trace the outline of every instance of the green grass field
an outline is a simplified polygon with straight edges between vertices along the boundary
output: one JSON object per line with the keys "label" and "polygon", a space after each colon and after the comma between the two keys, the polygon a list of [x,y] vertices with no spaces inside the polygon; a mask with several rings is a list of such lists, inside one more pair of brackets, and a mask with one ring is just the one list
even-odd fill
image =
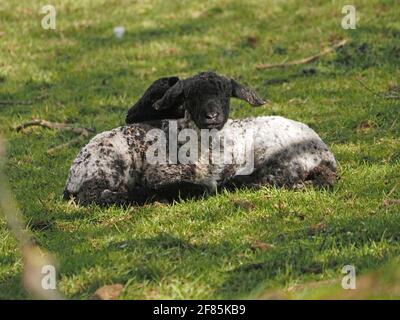
{"label": "green grass field", "polygon": [[[58,261],[58,288],[67,298],[87,299],[102,285],[123,283],[122,299],[222,299],[259,297],[261,292],[272,290],[290,291],[293,287],[329,281],[331,288],[340,288],[343,265],[354,265],[359,275],[377,271],[400,254],[400,100],[374,95],[360,84],[357,79],[377,93],[400,93],[400,4],[398,0],[354,0],[359,18],[356,31],[341,29],[341,7],[349,1],[295,1],[291,0],[251,1],[75,0],[52,1],[57,11],[57,30],[41,29],[43,1],[9,0],[0,2],[0,101],[23,101],[31,104],[0,104],[0,131],[7,140],[8,158],[5,169],[27,224],[39,245],[54,254]],[[279,115],[307,123],[324,139],[338,159],[340,179],[333,191],[294,191],[268,188],[219,194],[200,201],[189,201],[168,205],[157,203],[141,207],[119,208],[80,207],[62,200],[61,196],[71,162],[87,140],[49,156],[46,150],[75,138],[74,134],[38,128],[19,133],[11,127],[34,117],[93,128],[97,133],[122,125],[125,113],[153,80],[166,75],[188,76],[208,69],[234,78],[254,88],[271,103],[257,109],[232,98],[232,118],[263,115]],[[17,244],[0,217],[0,299],[30,298],[21,286],[22,261]],[[312,63],[283,69],[258,70],[255,65],[295,60],[315,54],[344,38],[350,41],[346,46]],[[126,28],[125,38],[118,40],[113,35],[113,28],[120,25]],[[392,291],[383,294],[392,298]]]}

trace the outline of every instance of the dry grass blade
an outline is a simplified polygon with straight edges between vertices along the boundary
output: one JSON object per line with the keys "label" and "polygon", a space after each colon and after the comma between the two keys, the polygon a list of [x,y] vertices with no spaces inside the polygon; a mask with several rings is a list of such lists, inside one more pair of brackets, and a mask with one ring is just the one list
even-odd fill
{"label": "dry grass blade", "polygon": [[375,91],[370,88],[364,83],[362,82],[360,78],[355,78],[356,81],[363,87],[372,94],[378,97],[386,99],[400,99],[400,95],[394,94],[386,94],[378,92]]}
{"label": "dry grass blade", "polygon": [[[42,250],[36,245],[33,244],[33,238],[29,231],[25,226],[22,215],[17,206],[9,187],[6,183],[7,179],[0,166],[0,210],[3,214],[12,234],[14,235],[18,242],[19,247],[22,253],[23,261],[23,283],[28,292],[41,299],[61,299],[63,298],[56,289],[43,289],[42,284],[43,277],[42,268],[47,265],[55,265],[53,260],[50,255]],[[5,158],[5,150],[3,142],[0,136],[0,161]]]}
{"label": "dry grass blade", "polygon": [[0,105],[6,106],[9,105],[32,105],[33,103],[33,101],[0,101]]}
{"label": "dry grass blade", "polygon": [[340,48],[344,46],[348,43],[348,40],[344,39],[331,47],[326,48],[319,53],[308,57],[297,60],[292,61],[278,64],[261,64],[256,66],[257,69],[262,70],[276,68],[284,68],[296,65],[300,65],[309,63],[317,60],[321,57]]}
{"label": "dry grass blade", "polygon": [[37,101],[39,101],[47,98],[48,97],[47,94],[44,94],[34,98],[33,100],[23,100],[25,101],[19,100],[14,100],[16,101],[10,100],[1,100],[0,102],[0,106],[4,106],[23,105],[32,105]]}

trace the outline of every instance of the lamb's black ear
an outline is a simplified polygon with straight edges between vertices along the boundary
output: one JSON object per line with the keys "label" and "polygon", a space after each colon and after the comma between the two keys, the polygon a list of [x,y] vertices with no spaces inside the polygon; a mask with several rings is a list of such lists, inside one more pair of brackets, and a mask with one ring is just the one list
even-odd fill
{"label": "lamb's black ear", "polygon": [[265,101],[254,91],[246,87],[245,87],[237,82],[231,78],[232,90],[231,96],[234,97],[244,100],[253,106],[259,106],[265,104]]}
{"label": "lamb's black ear", "polygon": [[185,98],[184,93],[184,81],[178,81],[170,88],[165,92],[164,96],[153,104],[153,108],[156,110],[162,110],[172,108],[177,108],[181,105],[183,104]]}

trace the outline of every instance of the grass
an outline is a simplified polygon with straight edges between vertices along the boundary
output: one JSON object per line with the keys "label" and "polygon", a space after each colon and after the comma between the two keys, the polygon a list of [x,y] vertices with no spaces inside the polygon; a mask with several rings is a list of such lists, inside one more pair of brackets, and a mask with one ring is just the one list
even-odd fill
{"label": "grass", "polygon": [[[400,199],[400,101],[383,99],[368,92],[356,80],[359,76],[368,87],[378,92],[398,89],[400,74],[400,9],[396,0],[353,1],[358,11],[359,21],[356,30],[343,30],[340,26],[344,1],[186,1],[140,0],[52,1],[57,10],[57,30],[41,29],[40,1],[10,0],[0,2],[0,101],[31,101],[32,105],[0,105],[0,128],[8,143],[7,174],[28,226],[34,233],[37,243],[54,254],[59,262],[58,287],[67,298],[88,299],[98,287],[121,282],[124,286],[120,299],[243,298],[260,296],[259,292],[329,281],[331,287],[340,288],[343,265],[354,265],[360,275],[379,269],[400,254],[400,215],[398,202],[389,199]],[[170,205],[154,204],[141,207],[119,208],[80,207],[60,200],[71,163],[83,144],[62,150],[52,157],[45,151],[72,138],[69,133],[38,129],[25,133],[16,133],[9,127],[33,117],[91,127],[100,132],[123,124],[125,112],[155,78],[167,75],[188,76],[200,71],[211,69],[234,78],[251,86],[273,102],[263,107],[253,108],[237,100],[232,100],[232,117],[240,117],[277,114],[307,123],[318,132],[334,153],[339,163],[340,180],[332,192],[312,190],[296,191],[267,188],[256,191],[243,190],[233,193],[222,193],[201,201],[188,201]],[[29,298],[21,286],[21,255],[4,221],[0,219],[0,299]],[[258,63],[278,63],[311,55],[343,38],[351,40],[346,47],[313,63],[282,70],[255,70]],[[113,37],[112,29],[121,24],[127,31],[122,41]]]}

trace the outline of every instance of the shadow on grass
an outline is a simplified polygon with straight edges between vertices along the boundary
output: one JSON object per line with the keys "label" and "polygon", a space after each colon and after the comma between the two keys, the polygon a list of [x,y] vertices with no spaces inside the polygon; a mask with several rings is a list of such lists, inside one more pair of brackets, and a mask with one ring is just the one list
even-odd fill
{"label": "shadow on grass", "polygon": [[[346,265],[354,265],[358,272],[362,273],[380,266],[385,262],[400,255],[400,248],[388,250],[383,254],[373,251],[373,249],[363,250],[363,246],[373,248],[383,241],[394,243],[400,240],[400,234],[398,230],[398,223],[389,219],[383,221],[377,216],[364,223],[362,227],[357,219],[349,219],[345,221],[340,221],[340,226],[321,229],[318,233],[310,233],[310,229],[294,232],[281,238],[276,251],[269,254],[262,255],[254,262],[246,263],[233,269],[228,277],[217,291],[218,296],[225,298],[244,298],[261,286],[276,286],[278,277],[284,274],[286,279],[294,279],[305,275],[316,276],[319,280],[325,271],[334,272],[339,279],[342,275],[340,270]],[[342,252],[329,252],[330,248],[338,249]],[[282,287],[288,283],[279,283],[278,287]],[[312,239],[311,243],[306,243],[307,239]],[[321,258],[323,253],[327,257]],[[355,249],[353,253],[350,249]]]}
{"label": "shadow on grass", "polygon": [[[201,276],[205,271],[211,274],[216,270],[224,274],[224,281],[218,285],[214,293],[216,297],[225,299],[246,297],[260,285],[271,283],[282,286],[286,284],[280,280],[284,275],[286,280],[306,275],[320,278],[327,272],[335,272],[339,277],[342,266],[349,264],[356,266],[358,272],[362,272],[378,266],[392,257],[399,254],[399,249],[393,246],[382,251],[374,251],[375,247],[381,243],[394,243],[400,240],[396,219],[377,215],[361,221],[355,218],[331,218],[326,226],[316,229],[310,226],[283,234],[272,236],[271,241],[275,246],[272,250],[254,252],[241,263],[232,258],[249,251],[250,244],[240,245],[228,240],[211,245],[204,243],[193,243],[186,239],[170,233],[163,232],[147,237],[139,237],[123,241],[106,241],[102,245],[91,247],[89,239],[98,239],[113,235],[113,230],[108,227],[97,227],[94,231],[76,230],[72,233],[68,231],[57,230],[37,232],[39,241],[46,249],[51,250],[59,256],[60,277],[76,277],[85,272],[98,268],[104,270],[98,274],[94,270],[94,275],[73,297],[77,298],[88,297],[100,286],[110,283],[120,283],[125,284],[133,280],[136,284],[157,284],[170,277],[186,279],[190,270],[191,277]],[[20,285],[20,277],[12,276],[0,282],[0,292],[13,292],[13,297],[26,297]],[[228,271],[224,265],[227,259],[231,259],[232,267]],[[119,266],[121,258],[126,263]],[[260,218],[260,224],[265,223],[264,219]]]}

